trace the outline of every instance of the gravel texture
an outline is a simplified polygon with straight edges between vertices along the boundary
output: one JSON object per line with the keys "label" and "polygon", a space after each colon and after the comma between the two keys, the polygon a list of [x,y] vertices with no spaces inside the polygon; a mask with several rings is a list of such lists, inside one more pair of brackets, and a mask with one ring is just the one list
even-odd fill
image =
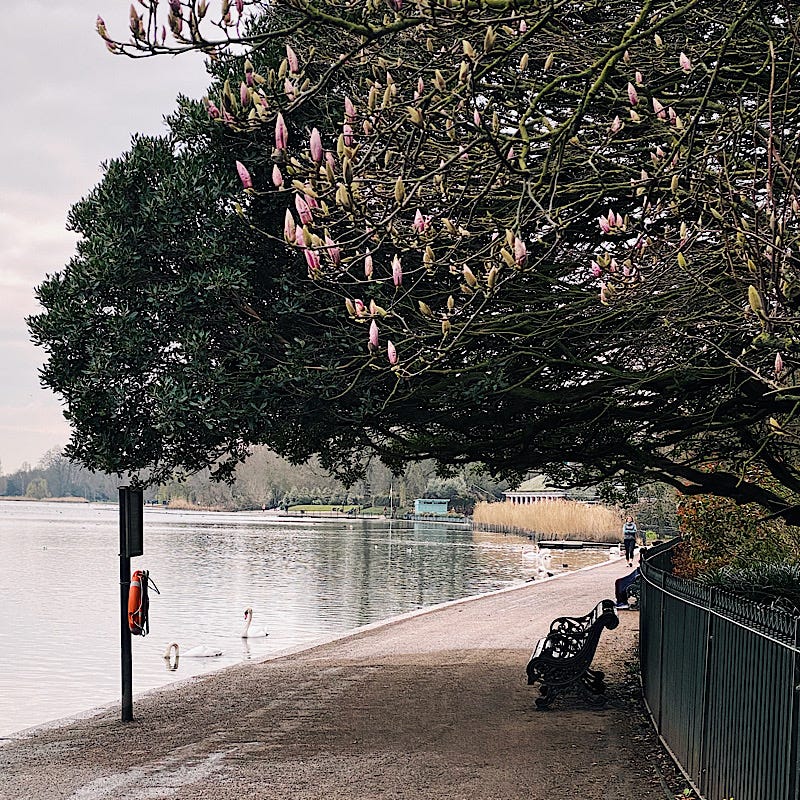
{"label": "gravel texture", "polygon": [[613,581],[629,570],[619,561],[514,589],[450,604],[353,633],[329,643],[258,663],[235,667],[135,699],[135,722],[122,725],[115,710],[55,727],[35,730],[0,746],[0,799],[5,800],[90,800],[172,798],[183,800],[304,799],[459,800],[506,799],[664,800],[667,784],[677,787],[673,773],[641,713],[633,664],[639,614],[622,610],[619,628],[603,632],[595,663],[608,673],[608,703],[600,709],[583,705],[577,698],[560,699],[550,711],[535,710],[536,688],[526,686],[524,668],[534,644],[557,615],[584,615],[601,599],[613,596]]}

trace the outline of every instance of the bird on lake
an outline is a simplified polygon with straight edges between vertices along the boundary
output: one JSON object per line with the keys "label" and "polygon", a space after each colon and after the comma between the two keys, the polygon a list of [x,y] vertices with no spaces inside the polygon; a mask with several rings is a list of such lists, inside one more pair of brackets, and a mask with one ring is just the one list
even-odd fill
{"label": "bird on lake", "polygon": [[173,642],[168,645],[163,657],[166,660],[171,662],[173,651],[176,665],[180,656],[191,658],[215,657],[223,655],[223,651],[218,648],[213,648],[203,645],[190,648],[181,653],[178,643]]}
{"label": "bird on lake", "polygon": [[250,629],[253,613],[252,608],[247,608],[244,613],[245,619],[245,625],[240,638],[257,638],[267,636],[269,635],[265,628],[261,627]]}

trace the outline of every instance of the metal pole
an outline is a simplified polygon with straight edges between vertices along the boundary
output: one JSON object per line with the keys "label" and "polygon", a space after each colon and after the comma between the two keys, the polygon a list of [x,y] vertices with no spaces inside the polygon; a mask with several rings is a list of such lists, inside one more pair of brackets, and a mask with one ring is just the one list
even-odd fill
{"label": "metal pole", "polygon": [[128,498],[127,487],[120,487],[119,492],[120,564],[120,609],[121,675],[121,721],[126,722],[133,721],[132,642],[127,616],[128,599],[131,577],[130,559],[127,546],[127,510]]}

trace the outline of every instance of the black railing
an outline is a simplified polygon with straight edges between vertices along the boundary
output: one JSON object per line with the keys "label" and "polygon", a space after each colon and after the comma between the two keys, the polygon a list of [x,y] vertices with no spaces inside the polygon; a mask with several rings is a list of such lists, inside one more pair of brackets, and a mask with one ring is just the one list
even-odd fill
{"label": "black railing", "polygon": [[798,739],[800,716],[800,623],[798,618],[671,574],[672,553],[676,540],[648,550],[642,558],[640,656],[644,698],[657,730],[698,793],[709,800],[799,800]]}

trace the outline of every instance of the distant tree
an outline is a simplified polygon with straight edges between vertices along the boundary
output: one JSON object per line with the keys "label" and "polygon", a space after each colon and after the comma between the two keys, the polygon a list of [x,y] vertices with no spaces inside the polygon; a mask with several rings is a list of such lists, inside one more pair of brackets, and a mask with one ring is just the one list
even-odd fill
{"label": "distant tree", "polygon": [[78,495],[82,494],[82,488],[79,481],[81,473],[81,465],[65,457],[60,447],[53,447],[45,453],[39,461],[38,468],[42,473],[47,482],[51,495],[57,497]]}
{"label": "distant tree", "polygon": [[47,480],[44,478],[33,478],[28,484],[25,492],[25,496],[37,500],[41,500],[51,496],[48,487]]}

